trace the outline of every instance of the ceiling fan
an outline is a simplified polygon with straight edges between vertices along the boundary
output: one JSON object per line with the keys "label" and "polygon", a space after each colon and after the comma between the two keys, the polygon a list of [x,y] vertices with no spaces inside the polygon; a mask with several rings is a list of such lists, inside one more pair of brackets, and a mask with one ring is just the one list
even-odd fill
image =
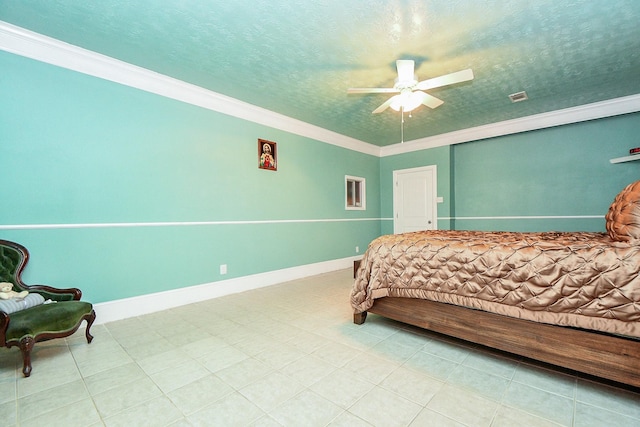
{"label": "ceiling fan", "polygon": [[415,64],[413,60],[397,60],[396,65],[398,76],[393,88],[349,88],[347,93],[352,94],[375,93],[398,93],[398,95],[393,96],[373,111],[374,115],[380,113],[390,107],[396,111],[409,112],[421,105],[425,105],[433,109],[445,102],[425,92],[427,90],[471,80],[474,78],[472,70],[468,69],[452,73],[418,82],[414,72]]}

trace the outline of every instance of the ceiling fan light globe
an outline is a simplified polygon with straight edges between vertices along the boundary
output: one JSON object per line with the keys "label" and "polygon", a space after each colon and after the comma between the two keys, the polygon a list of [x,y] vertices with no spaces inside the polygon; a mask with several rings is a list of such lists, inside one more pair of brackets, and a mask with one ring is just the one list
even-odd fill
{"label": "ceiling fan light globe", "polygon": [[396,111],[400,111],[400,110],[402,106],[402,101],[400,95],[395,95],[390,99],[391,103],[390,102],[389,107]]}
{"label": "ceiling fan light globe", "polygon": [[390,107],[396,111],[400,111],[401,109],[405,112],[409,112],[420,106],[424,100],[426,96],[423,92],[417,91],[415,92],[403,93],[399,95],[395,95],[392,100]]}

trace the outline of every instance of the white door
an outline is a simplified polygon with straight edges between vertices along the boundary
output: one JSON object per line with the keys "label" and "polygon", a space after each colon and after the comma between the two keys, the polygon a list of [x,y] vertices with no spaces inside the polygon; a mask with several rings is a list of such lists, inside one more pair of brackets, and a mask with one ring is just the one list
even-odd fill
{"label": "white door", "polygon": [[407,232],[437,229],[437,174],[436,165],[395,171],[393,175],[394,183],[394,234]]}

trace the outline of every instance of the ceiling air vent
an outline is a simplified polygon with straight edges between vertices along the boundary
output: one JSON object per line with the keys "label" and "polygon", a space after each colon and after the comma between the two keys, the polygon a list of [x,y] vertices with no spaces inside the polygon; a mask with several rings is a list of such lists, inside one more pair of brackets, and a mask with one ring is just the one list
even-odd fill
{"label": "ceiling air vent", "polygon": [[525,91],[521,91],[521,92],[514,93],[510,95],[509,96],[509,97],[512,102],[513,103],[527,100],[529,98],[528,97]]}

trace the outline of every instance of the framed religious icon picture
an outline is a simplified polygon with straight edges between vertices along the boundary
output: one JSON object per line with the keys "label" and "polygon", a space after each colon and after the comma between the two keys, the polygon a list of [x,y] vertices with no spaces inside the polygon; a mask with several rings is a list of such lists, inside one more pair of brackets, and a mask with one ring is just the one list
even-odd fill
{"label": "framed religious icon picture", "polygon": [[277,169],[277,151],[276,146],[278,145],[274,142],[262,139],[258,139],[258,148],[259,168],[264,169],[276,171]]}

